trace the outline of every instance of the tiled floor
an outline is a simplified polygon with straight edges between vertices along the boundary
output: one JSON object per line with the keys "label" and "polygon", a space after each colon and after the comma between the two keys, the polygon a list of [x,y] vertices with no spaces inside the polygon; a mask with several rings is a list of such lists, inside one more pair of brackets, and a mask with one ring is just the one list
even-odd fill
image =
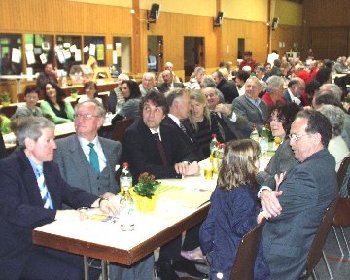
{"label": "tiled floor", "polygon": [[[324,250],[326,254],[328,262],[329,262],[334,280],[350,280],[350,256],[341,237],[339,229],[337,229],[337,234],[344,252],[344,256],[342,257],[335,239],[335,237],[332,231],[329,234],[327,241],[325,245]],[[332,279],[328,273],[326,269],[325,263],[322,259],[319,263],[316,268],[316,273],[319,280],[328,280]],[[350,228],[344,228],[344,231],[349,244],[350,242]]]}
{"label": "tiled floor", "polygon": [[[337,229],[338,237],[340,239],[341,243],[344,253],[344,257],[342,258],[337,244],[332,230],[329,235],[326,243],[324,249],[325,252],[332,271],[333,278],[332,279],[327,271],[325,263],[322,258],[316,268],[316,274],[319,280],[350,280],[350,256],[341,237],[339,229]],[[349,245],[350,243],[350,228],[344,228],[344,231],[347,238]],[[207,268],[198,265],[198,269],[202,271],[207,271]],[[187,275],[184,274],[179,274],[179,275],[183,277]],[[311,276],[308,280],[312,280]]]}

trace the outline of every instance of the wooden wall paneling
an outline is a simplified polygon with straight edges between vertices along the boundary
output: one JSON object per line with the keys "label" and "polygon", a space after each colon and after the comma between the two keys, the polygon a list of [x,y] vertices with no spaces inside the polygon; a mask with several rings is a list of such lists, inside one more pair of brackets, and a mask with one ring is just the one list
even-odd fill
{"label": "wooden wall paneling", "polygon": [[223,60],[228,61],[232,61],[234,66],[237,58],[237,48],[238,50],[237,41],[238,38],[245,38],[245,49],[253,51],[253,56],[256,61],[260,62],[264,62],[266,58],[267,52],[266,46],[267,30],[267,25],[263,22],[255,22],[240,20],[229,19],[225,19],[223,27],[223,44],[222,42],[223,50]]}

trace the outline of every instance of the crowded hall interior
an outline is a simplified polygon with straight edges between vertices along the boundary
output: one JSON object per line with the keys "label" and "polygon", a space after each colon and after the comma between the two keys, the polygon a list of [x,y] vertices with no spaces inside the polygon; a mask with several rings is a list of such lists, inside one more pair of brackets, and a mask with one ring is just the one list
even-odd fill
{"label": "crowded hall interior", "polygon": [[69,0],[0,0],[0,280],[196,280],[346,280],[350,275],[350,0]]}

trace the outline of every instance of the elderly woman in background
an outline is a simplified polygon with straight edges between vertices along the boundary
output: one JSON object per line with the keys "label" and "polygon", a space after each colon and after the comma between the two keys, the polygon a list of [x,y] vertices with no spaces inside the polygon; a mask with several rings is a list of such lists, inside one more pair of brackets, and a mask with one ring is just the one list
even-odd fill
{"label": "elderly woman in background", "polygon": [[85,95],[82,95],[80,98],[78,102],[81,103],[90,100],[94,99],[98,101],[102,104],[102,102],[101,98],[98,97],[97,87],[95,83],[91,81],[89,81],[85,83],[84,88]]}
{"label": "elderly woman in background", "polygon": [[55,124],[70,122],[74,120],[74,110],[72,106],[69,102],[64,101],[65,94],[63,90],[57,86],[49,83],[45,87],[44,98],[46,99],[41,102],[41,108],[43,115],[47,115]]}
{"label": "elderly woman in background", "polygon": [[137,83],[131,80],[127,80],[122,82],[121,87],[121,93],[123,97],[125,102],[123,104],[120,110],[117,114],[112,121],[112,123],[125,119],[135,119],[139,118],[139,107],[141,96],[141,92],[139,87]]}
{"label": "elderly woman in background", "polygon": [[290,142],[289,138],[288,138],[292,123],[295,119],[298,112],[300,108],[294,103],[287,103],[289,104],[278,105],[272,108],[269,120],[269,122],[272,134],[275,138],[278,137],[282,141],[277,149],[275,154],[270,160],[264,171],[259,172],[256,179],[259,184],[263,186],[266,186],[273,190],[275,189],[275,182],[274,175],[283,173],[287,172],[293,168],[297,163],[297,161],[294,155],[293,151],[290,146]]}
{"label": "elderly woman in background", "polygon": [[328,118],[332,125],[332,138],[329,143],[328,148],[329,151],[334,158],[336,163],[335,170],[338,171],[340,164],[344,157],[349,156],[349,150],[345,142],[341,136],[341,134],[343,127],[345,115],[344,111],[338,107],[331,105],[323,105],[317,110]]}
{"label": "elderly woman in background", "polygon": [[30,86],[25,89],[25,94],[24,92],[25,98],[25,105],[23,106],[18,107],[15,113],[11,118],[13,120],[17,119],[17,118],[34,116],[35,117],[40,117],[42,116],[42,112],[40,108],[36,106],[39,99],[40,89],[33,86]]}
{"label": "elderly woman in background", "polygon": [[194,138],[193,140],[197,145],[200,159],[204,159],[210,156],[210,143],[212,138],[212,134],[216,134],[217,138],[219,142],[224,142],[223,138],[220,133],[218,124],[217,120],[214,116],[210,111],[207,104],[207,100],[205,95],[200,89],[195,89],[191,91],[190,99],[191,97],[191,107],[189,119],[183,123],[190,131]]}

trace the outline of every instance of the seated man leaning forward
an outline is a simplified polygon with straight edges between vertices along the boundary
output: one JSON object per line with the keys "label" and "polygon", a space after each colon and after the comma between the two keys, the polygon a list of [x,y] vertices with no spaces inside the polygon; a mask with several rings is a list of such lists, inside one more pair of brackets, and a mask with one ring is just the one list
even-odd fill
{"label": "seated man leaning forward", "polygon": [[141,119],[133,123],[126,131],[123,138],[123,159],[128,162],[130,167],[134,182],[136,182],[139,175],[144,172],[148,172],[154,174],[157,179],[164,178],[181,178],[182,175],[192,175],[198,173],[198,165],[196,161],[192,161],[194,157],[187,146],[172,127],[160,122],[165,118],[168,111],[167,104],[163,94],[152,91],[142,98],[140,109]]}
{"label": "seated man leaning forward", "polygon": [[[54,140],[54,124],[45,118],[39,117],[30,117],[19,124],[17,138],[20,149],[9,157],[0,161],[0,210],[0,231],[1,235],[0,246],[0,279],[48,279],[52,280],[59,279],[79,280],[83,279],[83,261],[82,257],[34,245],[32,241],[32,229],[55,221],[66,220],[79,222],[80,218],[79,212],[75,210],[61,210],[63,202],[75,209],[82,207],[100,207],[103,212],[117,214],[118,206],[116,196],[105,199],[68,185],[62,178],[56,164],[52,161],[54,150],[56,146]],[[98,279],[98,272],[91,270],[94,274],[88,279]]]}
{"label": "seated man leaning forward", "polygon": [[261,190],[261,200],[263,208],[270,218],[264,226],[262,240],[264,256],[269,266],[271,280],[294,280],[299,278],[305,270],[307,257],[313,239],[326,209],[335,198],[337,194],[337,184],[335,170],[335,161],[329,152],[327,148],[332,135],[332,128],[328,119],[320,113],[315,111],[304,110],[298,113],[296,119],[292,124],[290,132],[290,144],[299,163],[285,175],[281,174],[276,176],[277,191]]}

